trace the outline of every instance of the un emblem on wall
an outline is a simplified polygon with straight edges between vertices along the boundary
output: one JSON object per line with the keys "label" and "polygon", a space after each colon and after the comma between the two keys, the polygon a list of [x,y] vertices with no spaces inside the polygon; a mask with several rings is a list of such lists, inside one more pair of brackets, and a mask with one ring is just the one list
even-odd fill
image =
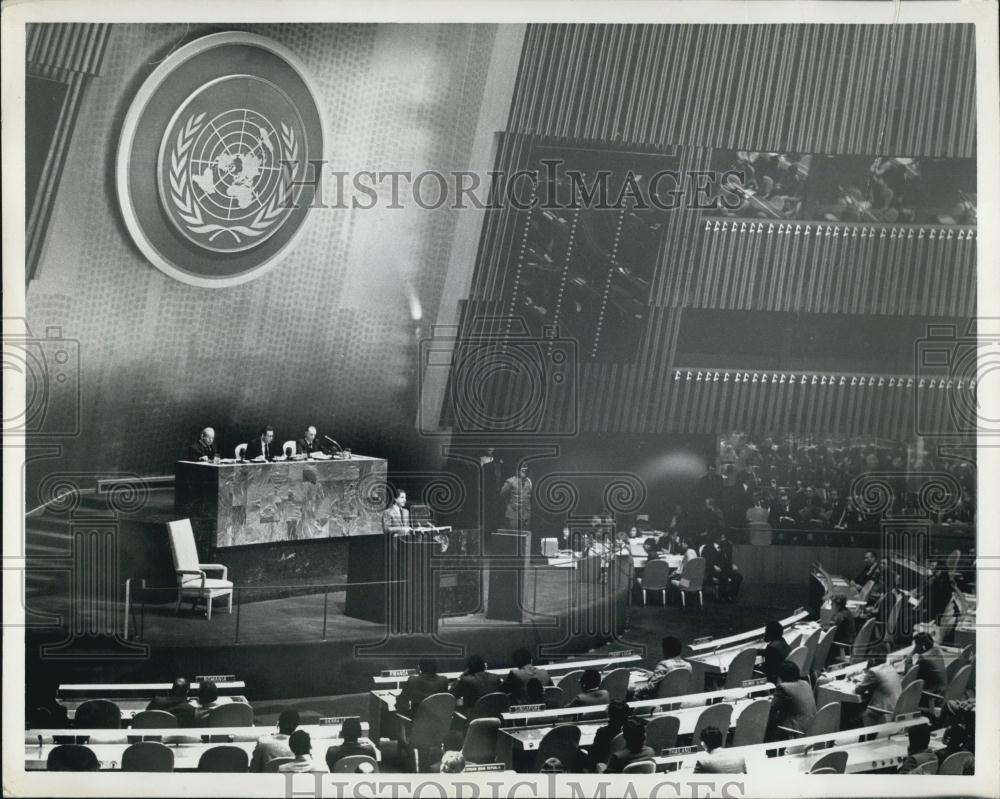
{"label": "un emblem on wall", "polygon": [[136,244],[155,266],[179,280],[198,286],[230,286],[253,278],[275,265],[291,246],[307,215],[315,180],[310,162],[323,159],[323,120],[304,72],[286,50],[262,37],[241,33],[223,33],[204,37],[174,51],[144,82],[125,120],[118,155],[118,191],[125,222]]}

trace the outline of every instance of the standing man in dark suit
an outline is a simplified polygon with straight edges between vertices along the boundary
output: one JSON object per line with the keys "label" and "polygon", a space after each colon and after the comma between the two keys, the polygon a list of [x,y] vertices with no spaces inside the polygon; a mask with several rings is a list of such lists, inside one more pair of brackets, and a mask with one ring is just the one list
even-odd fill
{"label": "standing man in dark suit", "polygon": [[315,427],[310,425],[305,430],[302,437],[296,441],[296,455],[302,456],[311,457],[313,453],[323,451],[317,439],[317,431]]}
{"label": "standing man in dark suit", "polygon": [[717,473],[715,465],[711,463],[706,466],[706,474],[699,480],[699,493],[702,499],[711,499],[715,502],[721,502],[723,493],[723,478]]}
{"label": "standing man in dark suit", "polygon": [[521,465],[516,475],[507,479],[501,490],[501,497],[505,504],[505,521],[509,529],[521,531],[531,530],[531,509],[532,482],[528,474],[528,469],[527,465]]}
{"label": "standing man in dark suit", "polygon": [[407,496],[405,491],[400,490],[392,504],[383,512],[382,521],[384,534],[402,535],[411,532],[409,510],[405,508]]}
{"label": "standing man in dark suit", "polygon": [[493,447],[488,447],[485,452],[480,458],[481,485],[483,494],[482,501],[483,523],[485,528],[491,532],[499,526],[503,517],[501,495],[504,479],[503,475],[504,463],[500,456]]}
{"label": "standing man in dark suit", "polygon": [[500,677],[487,671],[482,657],[478,655],[471,655],[467,661],[467,668],[451,687],[451,693],[461,700],[465,708],[472,708],[481,697],[501,690],[501,681]]}
{"label": "standing man in dark suit", "polygon": [[703,552],[706,562],[706,575],[718,584],[719,599],[723,601],[734,601],[738,593],[744,577],[733,563],[733,549],[723,530],[716,539],[710,542],[705,548]]}
{"label": "standing man in dark suit", "polygon": [[418,665],[419,673],[410,677],[403,686],[397,699],[396,706],[397,710],[405,714],[411,714],[423,700],[432,694],[448,692],[448,679],[438,674],[436,662],[432,659],[421,659]]}
{"label": "standing man in dark suit", "polygon": [[781,665],[775,680],[776,686],[772,696],[770,712],[765,740],[770,741],[783,739],[790,734],[783,731],[779,727],[797,731],[801,733],[806,731],[815,717],[817,710],[812,688],[808,681],[802,679],[797,665],[790,661],[784,661]]}
{"label": "standing man in dark suit", "polygon": [[274,428],[270,426],[265,426],[259,432],[258,436],[249,442],[244,456],[246,460],[255,461],[272,461],[282,455],[278,446],[274,444]]}
{"label": "standing man in dark suit", "polygon": [[214,429],[210,427],[206,427],[201,433],[199,440],[189,447],[187,460],[191,461],[212,462],[218,462],[219,456],[214,444],[215,433]]}

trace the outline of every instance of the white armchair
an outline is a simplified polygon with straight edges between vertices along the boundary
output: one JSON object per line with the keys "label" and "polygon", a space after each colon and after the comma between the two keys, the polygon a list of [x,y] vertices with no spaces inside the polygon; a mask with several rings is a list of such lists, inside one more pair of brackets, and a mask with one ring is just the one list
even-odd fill
{"label": "white armchair", "polygon": [[[207,618],[211,619],[213,600],[219,597],[228,596],[228,612],[232,613],[234,587],[232,582],[228,580],[228,568],[221,564],[199,563],[192,527],[189,519],[167,522],[170,542],[178,584],[178,598],[175,612],[179,613],[182,601],[186,598],[192,599],[194,607],[199,600],[205,600]],[[206,573],[208,570],[221,572],[221,578],[209,578]]]}

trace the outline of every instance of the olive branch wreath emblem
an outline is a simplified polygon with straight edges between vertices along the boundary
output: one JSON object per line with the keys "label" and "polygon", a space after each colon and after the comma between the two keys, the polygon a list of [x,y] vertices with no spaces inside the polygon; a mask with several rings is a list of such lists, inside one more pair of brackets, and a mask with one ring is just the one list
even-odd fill
{"label": "olive branch wreath emblem", "polygon": [[205,221],[200,207],[195,199],[187,168],[191,157],[190,149],[203,124],[206,114],[202,112],[191,116],[179,129],[171,155],[169,172],[170,196],[179,217],[189,231],[198,234],[210,234],[207,240],[212,241],[222,233],[230,233],[238,244],[242,244],[245,237],[249,239],[261,236],[276,224],[287,208],[292,194],[291,180],[294,166],[298,160],[298,143],[293,129],[284,122],[280,122],[281,167],[277,186],[269,202],[264,204],[248,224],[227,226]]}

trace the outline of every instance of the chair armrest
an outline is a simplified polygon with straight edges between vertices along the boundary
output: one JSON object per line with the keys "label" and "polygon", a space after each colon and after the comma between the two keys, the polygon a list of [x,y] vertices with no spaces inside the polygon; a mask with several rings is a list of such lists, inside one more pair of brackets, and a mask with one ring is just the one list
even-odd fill
{"label": "chair armrest", "polygon": [[220,570],[222,573],[222,580],[228,580],[228,569],[225,565],[210,563],[198,563],[201,570]]}
{"label": "chair armrest", "polygon": [[894,715],[894,711],[890,709],[883,708],[877,707],[873,707],[869,705],[867,710],[872,711],[886,715],[890,716]]}
{"label": "chair armrest", "polygon": [[204,585],[206,575],[204,571],[200,569],[195,570],[189,569],[176,569],[175,571],[178,576],[185,574],[192,574],[200,576],[201,580],[202,588]]}
{"label": "chair armrest", "polygon": [[793,728],[789,728],[778,724],[777,729],[794,736],[803,736],[804,732]]}
{"label": "chair armrest", "polygon": [[458,719],[462,721],[467,723],[469,719],[469,716],[462,712],[458,710],[453,710],[453,716]]}
{"label": "chair armrest", "polygon": [[925,696],[931,697],[937,700],[943,700],[943,695],[939,694],[929,691],[922,691],[922,695]]}

